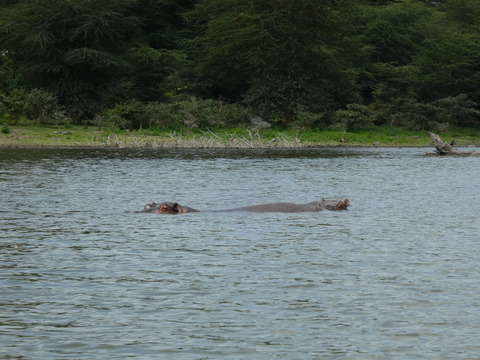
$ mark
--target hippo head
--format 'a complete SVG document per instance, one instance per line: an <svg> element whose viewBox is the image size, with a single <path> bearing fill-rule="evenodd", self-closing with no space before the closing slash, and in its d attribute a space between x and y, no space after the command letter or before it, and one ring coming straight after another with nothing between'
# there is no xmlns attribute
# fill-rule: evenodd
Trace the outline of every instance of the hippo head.
<svg viewBox="0 0 480 360"><path fill-rule="evenodd" d="M350 206L350 203L348 199L344 199L343 201L339 201L323 200L320 202L321 206L328 210L347 210L348 206Z"/></svg>
<svg viewBox="0 0 480 360"><path fill-rule="evenodd" d="M166 202L159 205L158 206L158 210L157 208L156 213L163 214L180 214L194 212L198 212L198 210L185 206L183 206L177 203Z"/></svg>
<svg viewBox="0 0 480 360"><path fill-rule="evenodd" d="M348 199L344 199L343 201L338 201L338 202L335 206L333 210L347 210L348 206L350 206L350 203Z"/></svg>
<svg viewBox="0 0 480 360"><path fill-rule="evenodd" d="M180 207L178 203L167 203L167 202L158 205L158 210L157 208L156 213L163 214L179 214L181 211L181 205Z"/></svg>

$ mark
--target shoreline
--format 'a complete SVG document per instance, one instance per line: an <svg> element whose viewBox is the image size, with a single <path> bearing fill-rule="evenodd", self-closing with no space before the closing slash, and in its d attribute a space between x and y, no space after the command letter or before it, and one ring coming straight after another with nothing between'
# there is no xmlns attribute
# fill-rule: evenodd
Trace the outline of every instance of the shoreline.
<svg viewBox="0 0 480 360"><path fill-rule="evenodd" d="M183 145L181 141L174 144L165 144L167 143L153 144L149 143L143 144L138 144L134 143L130 144L127 142L120 144L95 144L91 143L63 144L50 144L34 143L30 144L20 143L3 143L0 139L0 149L153 149L164 150L175 149L183 150L192 149L219 150L284 150L288 149L295 150L308 149L339 148L432 148L432 144L427 145L407 144L344 144L305 144L301 145L297 144L285 145L270 145L262 143L254 144L250 146L238 146L226 144L222 145L204 144L191 145L187 139Z"/></svg>
<svg viewBox="0 0 480 360"><path fill-rule="evenodd" d="M182 132L145 130L139 131L126 131L102 129L95 127L77 126L69 125L52 127L43 126L11 126L8 133L0 133L0 149L30 149L41 148L64 149L210 149L243 149L247 150L278 149L310 149L333 148L432 148L433 144L426 131L407 131L399 129L381 129L368 131L348 132L337 130L292 130L261 132L249 129L222 129L214 131L199 131L195 132L187 131ZM480 131L457 129L449 132L440 133L441 138L455 140L457 147L480 147Z"/></svg>
<svg viewBox="0 0 480 360"><path fill-rule="evenodd" d="M192 149L219 150L297 150L311 149L358 148L411 148L428 149L432 148L432 145L375 145L360 144L352 145L319 145L291 146L278 146L274 147L268 146L238 147L229 147L199 146L195 147L191 146L183 146L179 145L175 146L139 146L135 145L131 146L127 145L118 146L112 145L85 145L81 144L73 145L49 145L39 144L35 145L31 144L0 144L0 149L140 149L163 150L171 150L175 149L184 150ZM475 146L465 146L468 147L477 147Z"/></svg>

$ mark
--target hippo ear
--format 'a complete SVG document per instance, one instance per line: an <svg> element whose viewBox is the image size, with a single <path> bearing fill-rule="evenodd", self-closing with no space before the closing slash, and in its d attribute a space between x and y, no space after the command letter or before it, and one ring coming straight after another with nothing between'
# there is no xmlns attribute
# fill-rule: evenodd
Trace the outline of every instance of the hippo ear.
<svg viewBox="0 0 480 360"><path fill-rule="evenodd" d="M173 210L178 213L180 210L178 208L179 204L177 203L173 203L172 207L172 211Z"/></svg>

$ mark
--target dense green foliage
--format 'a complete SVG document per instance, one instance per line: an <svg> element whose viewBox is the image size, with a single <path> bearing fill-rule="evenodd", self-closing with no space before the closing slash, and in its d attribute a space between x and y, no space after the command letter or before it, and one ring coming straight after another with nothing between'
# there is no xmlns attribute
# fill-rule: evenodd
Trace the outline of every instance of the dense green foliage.
<svg viewBox="0 0 480 360"><path fill-rule="evenodd" d="M4 0L0 4L0 122L13 124L25 118L40 124L69 121L130 129L147 128L197 128L241 126L266 127L363 129L385 125L417 130L456 127L480 128L480 2L475 0L186 0Z"/></svg>

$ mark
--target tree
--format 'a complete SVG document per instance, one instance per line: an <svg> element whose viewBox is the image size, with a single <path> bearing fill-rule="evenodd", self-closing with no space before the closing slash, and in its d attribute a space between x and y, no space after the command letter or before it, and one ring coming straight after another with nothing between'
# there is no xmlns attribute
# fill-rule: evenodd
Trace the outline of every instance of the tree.
<svg viewBox="0 0 480 360"><path fill-rule="evenodd" d="M420 70L419 80L421 97L428 101L434 101L441 98L454 97L460 94L466 94L476 103L480 103L480 95L477 91L480 87L480 25L480 2L473 0L461 0L452 2L447 2L439 6L435 16L429 24L429 30L425 32L426 38L421 49L415 57L414 63Z"/></svg>
<svg viewBox="0 0 480 360"><path fill-rule="evenodd" d="M183 87L181 80L187 62L183 47L184 41L193 36L182 15L193 6L194 0L137 0L132 11L141 21L140 25L142 36L142 42L130 49L131 60L134 65L128 73L123 84L128 88L128 95L142 101L158 101L163 99L175 89Z"/></svg>
<svg viewBox="0 0 480 360"><path fill-rule="evenodd" d="M0 94L8 94L14 89L20 86L22 82L21 77L16 66L11 57L9 53L4 51L5 52L0 52Z"/></svg>
<svg viewBox="0 0 480 360"><path fill-rule="evenodd" d="M9 6L4 6L0 15L0 48L7 51L19 68L27 84L34 88L41 87L55 94L77 119L93 115L102 106L102 98L115 88L119 75L131 65L128 60L127 53L128 45L137 34L139 22L130 12L132 2L117 0L32 0L17 2Z"/></svg>
<svg viewBox="0 0 480 360"><path fill-rule="evenodd" d="M447 20L452 22L462 30L466 28L469 31L478 31L480 28L480 3L476 0L457 0L453 1L445 1L439 9L439 11L443 12Z"/></svg>
<svg viewBox="0 0 480 360"><path fill-rule="evenodd" d="M366 100L377 113L376 123L380 126L384 124L413 127L424 127L425 120L424 113L428 112L418 98L419 68L413 63L415 55L421 49L425 36L425 29L432 10L420 2L411 0L400 0L380 6L368 7L362 12L357 29L361 34L362 42L368 50L370 57L365 66L365 72L369 75L364 92Z"/></svg>
<svg viewBox="0 0 480 360"><path fill-rule="evenodd" d="M335 100L336 89L342 82L342 61L346 58L345 51L347 23L347 5L353 6L353 2L346 0L337 1L331 0L320 1L314 0L267 0L263 1L243 0L206 0L198 3L193 12L188 15L190 20L201 30L201 35L193 41L193 49L192 56L198 64L196 71L204 86L210 90L210 94L236 100L241 99L269 114L280 115L287 125L298 110L320 111L329 107Z"/></svg>

